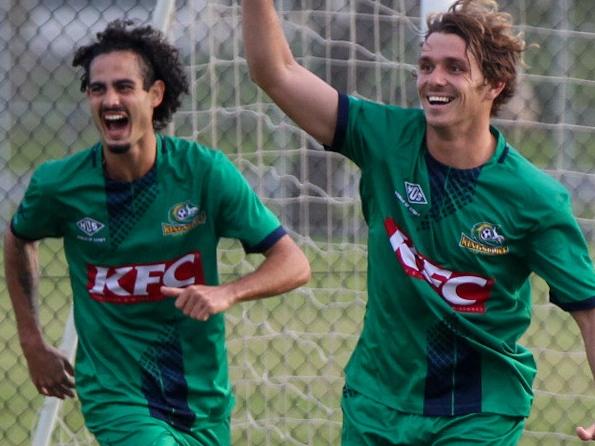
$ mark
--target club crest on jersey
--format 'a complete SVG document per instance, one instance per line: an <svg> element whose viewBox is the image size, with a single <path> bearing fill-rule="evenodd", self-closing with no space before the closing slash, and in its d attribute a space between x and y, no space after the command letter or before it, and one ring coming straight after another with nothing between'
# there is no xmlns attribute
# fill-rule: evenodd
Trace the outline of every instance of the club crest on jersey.
<svg viewBox="0 0 595 446"><path fill-rule="evenodd" d="M106 237L94 237L97 233L101 231L105 226L104 224L92 218L88 217L84 217L76 222L77 227L84 235L78 234L77 238L88 241L99 242L104 242Z"/></svg>
<svg viewBox="0 0 595 446"><path fill-rule="evenodd" d="M486 255L503 255L509 253L509 248L506 244L506 239L501 234L501 230L499 226L491 223L482 222L474 225L471 230L469 235L461 232L461 237L459 242L459 246L468 249L473 252Z"/></svg>
<svg viewBox="0 0 595 446"><path fill-rule="evenodd" d="M185 233L197 226L205 223L207 214L189 201L184 201L186 202L176 204L169 209L168 214L168 223L162 223L162 227L163 235L175 235Z"/></svg>
<svg viewBox="0 0 595 446"><path fill-rule="evenodd" d="M408 202L414 204L426 204L428 203L422 188L419 184L414 183L410 183L406 181L404 182L406 191L407 199Z"/></svg>

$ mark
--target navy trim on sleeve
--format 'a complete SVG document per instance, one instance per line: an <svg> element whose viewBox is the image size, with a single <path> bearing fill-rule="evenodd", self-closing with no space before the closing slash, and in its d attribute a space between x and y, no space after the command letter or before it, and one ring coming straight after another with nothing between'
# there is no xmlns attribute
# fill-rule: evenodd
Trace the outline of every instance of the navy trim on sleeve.
<svg viewBox="0 0 595 446"><path fill-rule="evenodd" d="M595 296L582 301L576 302L571 302L563 303L559 302L555 295L550 292L550 301L565 311L570 312L574 311L587 310L595 308Z"/></svg>
<svg viewBox="0 0 595 446"><path fill-rule="evenodd" d="M242 242L242 246L247 254L258 253L262 253L266 251L271 247L282 237L287 234L285 230L282 226L280 226L272 232L256 245L252 247L248 246Z"/></svg>
<svg viewBox="0 0 595 446"><path fill-rule="evenodd" d="M333 142L331 146L324 146L325 150L334 151L339 152L343 145L347 129L348 124L349 110L349 101L348 96L342 93L339 93L338 100L338 105L337 120Z"/></svg>

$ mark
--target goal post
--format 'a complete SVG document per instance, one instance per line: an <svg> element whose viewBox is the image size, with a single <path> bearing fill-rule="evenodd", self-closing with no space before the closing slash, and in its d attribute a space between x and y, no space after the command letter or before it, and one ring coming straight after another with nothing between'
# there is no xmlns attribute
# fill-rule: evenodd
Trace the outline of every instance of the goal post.
<svg viewBox="0 0 595 446"><path fill-rule="evenodd" d="M40 410L38 423L33 435L32 446L52 446L52 434L58 420L59 412L62 403L61 399L53 397L45 397L44 402ZM73 313L71 308L65 326L62 343L60 345L60 350L66 353L69 361L73 363L75 355L78 338L74 324Z"/></svg>

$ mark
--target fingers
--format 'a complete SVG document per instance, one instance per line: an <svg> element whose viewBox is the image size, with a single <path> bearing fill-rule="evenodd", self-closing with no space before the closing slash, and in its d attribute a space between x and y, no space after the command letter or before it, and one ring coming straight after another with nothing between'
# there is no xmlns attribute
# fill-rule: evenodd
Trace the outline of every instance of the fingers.
<svg viewBox="0 0 595 446"><path fill-rule="evenodd" d="M59 384L55 385L50 387L39 387L38 392L42 395L48 397L55 397L60 399L69 398L73 398L75 395L73 389L65 385Z"/></svg>
<svg viewBox="0 0 595 446"><path fill-rule="evenodd" d="M57 368L53 372L43 376L35 385L41 395L56 397L62 399L69 397L71 398L75 396L74 390L75 386L74 375L74 371L72 366L66 358L62 358L62 361L57 364ZM58 364L62 364L61 371L58 367Z"/></svg>
<svg viewBox="0 0 595 446"><path fill-rule="evenodd" d="M71 361L69 361L65 359L64 362L64 367L68 375L70 375L70 380L72 383L72 387L74 387L74 381L72 378L74 375L74 369L70 362Z"/></svg>
<svg viewBox="0 0 595 446"><path fill-rule="evenodd" d="M212 313L208 300L201 293L197 292L196 287L180 288L162 286L160 290L163 295L175 298L175 304L176 308L180 309L184 314L197 320L206 321Z"/></svg>
<svg viewBox="0 0 595 446"><path fill-rule="evenodd" d="M180 309L184 314L197 320L204 321L208 320L211 313L212 313L210 307L206 301L202 299L198 298L192 298L186 295L181 295L176 302L176 307Z"/></svg>
<svg viewBox="0 0 595 446"><path fill-rule="evenodd" d="M161 294L165 296L174 297L174 298L180 295L184 290L183 288L177 288L173 287L161 286L160 289Z"/></svg>
<svg viewBox="0 0 595 446"><path fill-rule="evenodd" d="M75 396L74 389L74 382L71 377L65 375L64 379L60 382L58 382L51 384L46 384L37 386L38 392L42 395L48 397L56 397L62 399L67 397L72 398Z"/></svg>
<svg viewBox="0 0 595 446"><path fill-rule="evenodd" d="M581 426L577 427L576 431L577 435L581 440L586 441L592 440L595 439L595 424L594 424L589 427L585 428Z"/></svg>

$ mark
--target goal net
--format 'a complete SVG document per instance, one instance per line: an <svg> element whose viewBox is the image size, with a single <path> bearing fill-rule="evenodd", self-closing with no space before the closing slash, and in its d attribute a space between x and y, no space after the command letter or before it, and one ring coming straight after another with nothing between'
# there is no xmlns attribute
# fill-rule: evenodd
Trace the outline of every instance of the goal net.
<svg viewBox="0 0 595 446"><path fill-rule="evenodd" d="M342 372L360 332L366 301L366 230L358 196L358 171L350 162L335 154L324 152L318 143L301 131L250 81L242 47L240 8L237 0L180 0L167 2L130 1L108 2L52 19L58 28L47 40L79 44L110 21L122 15L147 21L154 9L156 25L166 27L169 38L181 51L191 80L191 91L167 131L225 151L306 252L312 264L313 278L307 286L281 297L239 305L227 313L228 345L231 377L237 401L232 420L234 445L336 445L340 444ZM590 54L595 44L595 17L588 1L572 0L558 1L500 0L501 8L511 13L526 39L541 46L526 53L527 69L521 74L518 95L495 123L523 154L572 190L576 215L592 247L595 237L595 71ZM412 74L419 50L422 9L431 10L431 0L276 0L286 35L299 62L341 91L392 104L417 106L417 98ZM535 404L520 445L579 445L574 435L575 424L590 423L595 403L592 380L578 331L569 316L548 303L547 286L535 278L534 321L522 342L533 350L539 365ZM57 147L80 147L96 138L88 122L67 123L74 111L85 116L85 106L60 106L62 98L50 94L28 98L26 92L18 90L21 96L4 128L11 128L27 110L39 110L39 121L54 130L51 137ZM32 431L49 444L95 444L82 425L77 401L62 405L43 405L39 410L45 420ZM28 147L16 134L2 153L13 183L21 184L21 189L4 188L14 205L32 167L54 153ZM62 303L49 307L42 296L43 320L66 319L70 296L64 272L49 264L42 279L52 281L45 294L62 296ZM247 258L238 244L225 240L219 250L222 281L250 270L258 259ZM19 438L18 410L9 411L6 438ZM0 369L16 385L24 385L22 362L15 370ZM62 258L59 246L43 245L48 264ZM44 66L50 74L43 82L60 82L62 67ZM39 101L52 105L56 122L46 123ZM39 409L38 397L29 395L26 404ZM30 24L46 30L48 18ZM20 144L32 153L25 160L19 152ZM13 19L15 31L27 17ZM77 84L64 89L75 98ZM5 99L18 94L5 90ZM50 15L58 9L47 6ZM30 100L38 105L24 106Z"/></svg>

